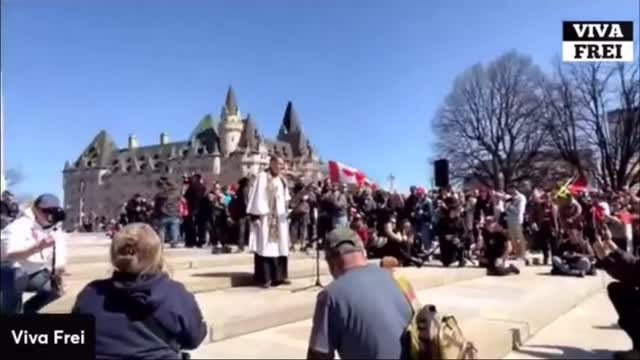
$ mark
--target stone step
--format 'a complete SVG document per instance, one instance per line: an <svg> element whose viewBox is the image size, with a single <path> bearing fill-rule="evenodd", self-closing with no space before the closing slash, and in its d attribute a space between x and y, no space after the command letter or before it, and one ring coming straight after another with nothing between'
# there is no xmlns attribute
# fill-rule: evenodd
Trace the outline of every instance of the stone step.
<svg viewBox="0 0 640 360"><path fill-rule="evenodd" d="M180 269L172 271L172 278L183 283L190 292L197 294L239 287L246 287L253 286L253 263L247 263L236 265L220 265L187 269ZM110 270L105 265L101 274L92 278L78 277L72 272L70 276L65 276L66 292L64 296L44 308L41 312L52 313L65 313L70 311L78 292L89 282L95 279L106 278L110 276ZM290 259L289 266L289 275L291 279L306 278L315 278L316 262L314 258L306 258L304 259ZM328 269L325 261L320 261L320 275L328 275ZM379 260L371 260L373 264ZM208 255L212 258L217 256ZM254 257L250 256L251 262Z"/></svg>
<svg viewBox="0 0 640 360"><path fill-rule="evenodd" d="M318 288L312 287L305 291L297 291L313 284L312 278L294 280L292 285L267 290L254 288L241 288L222 291L196 294L196 298L200 305L204 316L210 328L208 341L217 341L242 335L306 319L312 316ZM484 270L475 268L455 269L445 269L437 267L420 269L412 268L406 268L398 270L409 276L417 290L441 286L461 281L479 278L484 276ZM324 276L322 280L323 284L328 284L331 280L329 276ZM238 306L229 306L236 303Z"/></svg>
<svg viewBox="0 0 640 360"><path fill-rule="evenodd" d="M165 259L169 266L174 271L179 271L187 269L193 269L209 267L224 267L228 266L252 264L254 259L253 254L244 253L236 254L224 254L212 255L210 249L169 249L165 251ZM104 277L109 275L112 269L109 262L108 250L104 249L105 255L100 255L95 257L92 262L88 263L73 261L66 266L66 270L73 278L82 279L91 279ZM315 254L310 255L305 253L295 252L289 255L290 261L304 259L315 258Z"/></svg>
<svg viewBox="0 0 640 360"><path fill-rule="evenodd" d="M82 246L74 247L71 244L69 251L68 259L67 263L70 265L83 265L97 263L104 263L109 261L109 246ZM196 248L165 248L164 254L167 259L179 258L202 257L211 257L211 248L204 248L200 249ZM220 254L221 258L234 255L244 255L242 254Z"/></svg>
<svg viewBox="0 0 640 360"><path fill-rule="evenodd" d="M418 291L418 296L423 303L435 303L441 312L455 315L469 340L474 341L479 350L479 358L502 358L516 346L548 324L602 289L604 282L603 277L572 278L547 276L548 268L534 267L525 269L521 276L503 278L483 277L472 280L453 282L440 287ZM308 303L306 320L203 345L192 353L194 358L271 358L294 359L304 358L306 354L311 324L310 315L313 310L313 305ZM437 269L429 268L421 271L428 273L438 273L449 272L447 276L463 273L471 269ZM215 339L222 337L217 332L228 330L219 328L214 321L211 337ZM267 302L273 307L277 307L279 303L269 301L266 296L253 301ZM243 321L241 315L237 315L229 320ZM416 276L412 273L410 277L416 284ZM241 314L241 310L228 309Z"/></svg>

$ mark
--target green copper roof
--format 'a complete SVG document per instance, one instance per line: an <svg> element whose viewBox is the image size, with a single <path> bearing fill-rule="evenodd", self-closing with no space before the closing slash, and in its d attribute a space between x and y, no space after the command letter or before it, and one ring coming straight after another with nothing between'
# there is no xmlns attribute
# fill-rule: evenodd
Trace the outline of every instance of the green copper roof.
<svg viewBox="0 0 640 360"><path fill-rule="evenodd" d="M202 119L196 127L192 132L190 137L192 138L206 130L211 129L213 129L216 133L217 134L218 121L215 119L209 114L206 114Z"/></svg>

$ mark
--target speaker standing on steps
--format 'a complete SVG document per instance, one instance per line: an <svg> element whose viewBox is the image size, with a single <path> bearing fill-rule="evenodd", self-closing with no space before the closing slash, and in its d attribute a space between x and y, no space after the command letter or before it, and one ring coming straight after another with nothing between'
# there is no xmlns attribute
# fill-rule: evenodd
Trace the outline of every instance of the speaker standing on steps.
<svg viewBox="0 0 640 360"><path fill-rule="evenodd" d="M444 159L436 160L434 164L435 176L435 183L436 187L440 187L441 188L449 186L449 165L448 160Z"/></svg>

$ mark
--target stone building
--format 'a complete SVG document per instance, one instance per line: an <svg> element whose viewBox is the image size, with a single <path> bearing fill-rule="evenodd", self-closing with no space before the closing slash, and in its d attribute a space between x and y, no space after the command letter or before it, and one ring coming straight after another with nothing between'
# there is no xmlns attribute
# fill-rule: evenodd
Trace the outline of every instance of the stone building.
<svg viewBox="0 0 640 360"><path fill-rule="evenodd" d="M323 173L321 161L302 130L299 119L291 101L287 105L279 132L275 139L262 138L251 114L244 117L240 112L233 89L229 86L219 119L207 114L197 125L188 139L171 143L166 133L160 134L159 144L140 147L135 136L130 134L127 147L120 148L105 130L100 131L73 163L66 162L63 173L64 201L68 217L66 227L71 228L78 224L83 215L93 214L110 218L118 215L124 202L137 193L151 199L157 190L154 185L161 176L169 177L179 182L183 175L199 172L209 186L214 180L225 186L234 183L244 176L250 177L267 167L271 153L283 156L293 177L303 178L309 181L319 180Z"/></svg>

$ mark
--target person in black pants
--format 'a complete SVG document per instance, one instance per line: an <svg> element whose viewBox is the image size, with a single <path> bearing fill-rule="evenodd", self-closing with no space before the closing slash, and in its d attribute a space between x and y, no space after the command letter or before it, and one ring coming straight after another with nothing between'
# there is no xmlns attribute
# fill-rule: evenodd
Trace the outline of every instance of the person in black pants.
<svg viewBox="0 0 640 360"><path fill-rule="evenodd" d="M198 237L202 242L209 234L209 242L212 247L212 253L217 254L225 252L229 252L229 248L227 244L228 228L228 218L226 210L222 202L222 198L220 193L215 193L211 190L203 199L202 205L199 210L197 221L198 225Z"/></svg>
<svg viewBox="0 0 640 360"><path fill-rule="evenodd" d="M228 209L229 217L231 224L231 232L236 240L236 243L238 247L238 252L244 252L245 248L248 244L250 225L250 220L246 212L247 206L247 202L249 179L245 177L238 181L238 187L233 198L229 204Z"/></svg>
<svg viewBox="0 0 640 360"><path fill-rule="evenodd" d="M205 239L198 239L197 225L206 226L202 223L198 224L198 220L203 218L198 216L199 210L206 192L206 188L202 183L202 179L200 174L194 174L191 178L184 196L186 200L188 209L188 216L184 219L185 243L186 247L201 247L205 244Z"/></svg>
<svg viewBox="0 0 640 360"><path fill-rule="evenodd" d="M436 235L440 245L440 259L444 266L448 267L453 263L457 261L460 267L464 267L466 265L466 261L464 258L464 245L463 241L465 232L463 221L460 215L460 210L458 206L454 205L447 209L447 215L441 218L437 225Z"/></svg>
<svg viewBox="0 0 640 360"><path fill-rule="evenodd" d="M596 241L593 246L596 255L600 261L604 270L617 281L610 283L607 288L609 297L619 317L618 323L631 339L633 348L629 351L614 353L614 359L640 359L640 275L640 259L620 249L612 240L609 232L606 228L601 227Z"/></svg>

